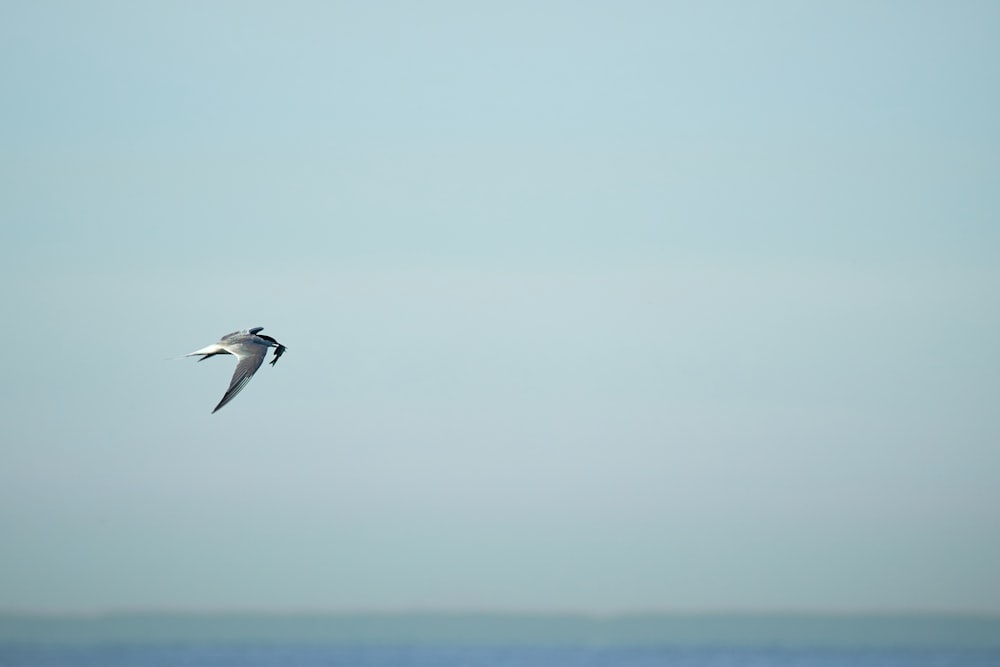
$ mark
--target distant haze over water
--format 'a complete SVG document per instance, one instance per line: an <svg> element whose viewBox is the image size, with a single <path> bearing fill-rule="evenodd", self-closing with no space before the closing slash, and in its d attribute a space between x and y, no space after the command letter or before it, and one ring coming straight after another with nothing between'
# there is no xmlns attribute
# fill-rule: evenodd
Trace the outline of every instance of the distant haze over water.
<svg viewBox="0 0 1000 667"><path fill-rule="evenodd" d="M984 648L1000 649L1000 615L934 615L702 614L647 614L600 616L565 614L411 613L332 614L196 613L123 613L90 615L0 615L0 644L189 643L391 645L440 645L663 646L911 647Z"/></svg>

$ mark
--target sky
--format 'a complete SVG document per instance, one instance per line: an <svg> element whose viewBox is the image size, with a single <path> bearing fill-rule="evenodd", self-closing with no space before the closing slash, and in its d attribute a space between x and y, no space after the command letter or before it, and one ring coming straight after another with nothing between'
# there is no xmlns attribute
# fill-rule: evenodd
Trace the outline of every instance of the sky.
<svg viewBox="0 0 1000 667"><path fill-rule="evenodd" d="M292 611L1000 611L1000 78L1000 6L992 2L446 2L61 2L4 3L0 32L0 276L6 345L0 418L0 611L219 610ZM238 398L213 416L235 365L232 359L175 359L234 330L256 326L288 346L279 364L264 367Z"/></svg>

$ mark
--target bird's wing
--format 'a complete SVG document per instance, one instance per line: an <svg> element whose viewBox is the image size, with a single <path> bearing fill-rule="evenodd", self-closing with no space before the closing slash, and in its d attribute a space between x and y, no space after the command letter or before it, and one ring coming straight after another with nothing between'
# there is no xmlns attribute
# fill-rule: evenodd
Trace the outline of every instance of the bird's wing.
<svg viewBox="0 0 1000 667"><path fill-rule="evenodd" d="M230 347L231 353L237 356L239 361L228 389L219 403L212 412L216 412L233 399L246 385L262 364L268 348L260 345L243 344Z"/></svg>

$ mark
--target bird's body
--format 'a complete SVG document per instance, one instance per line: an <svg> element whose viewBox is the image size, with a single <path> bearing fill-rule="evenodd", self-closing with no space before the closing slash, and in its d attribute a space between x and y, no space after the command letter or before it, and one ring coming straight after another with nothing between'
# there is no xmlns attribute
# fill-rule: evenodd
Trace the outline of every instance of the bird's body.
<svg viewBox="0 0 1000 667"><path fill-rule="evenodd" d="M246 330L238 331L225 335L217 342L184 356L200 356L202 361L210 357L223 354L230 354L236 356L238 360L237 366L228 389L219 403L213 410L213 414L234 398L246 385L263 363L269 348L275 348L274 357L270 363L274 365L287 348L270 336L258 334L264 327L256 327Z"/></svg>

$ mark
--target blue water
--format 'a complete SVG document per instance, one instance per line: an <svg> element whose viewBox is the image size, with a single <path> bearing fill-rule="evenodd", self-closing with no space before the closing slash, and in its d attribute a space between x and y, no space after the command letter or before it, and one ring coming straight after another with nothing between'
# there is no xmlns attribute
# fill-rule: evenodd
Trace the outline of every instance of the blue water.
<svg viewBox="0 0 1000 667"><path fill-rule="evenodd" d="M710 615L635 615L613 616L418 613L410 614L124 614L100 615L0 615L0 667L342 667L871 667L1000 667L1000 616L912 615L908 616Z"/></svg>
<svg viewBox="0 0 1000 667"><path fill-rule="evenodd" d="M122 645L70 646L10 645L0 645L0 664L4 667L169 667L186 665L204 667L660 667L1000 667L1000 649L891 649L744 648L570 647L358 647L297 645L277 646L182 645L176 646Z"/></svg>

